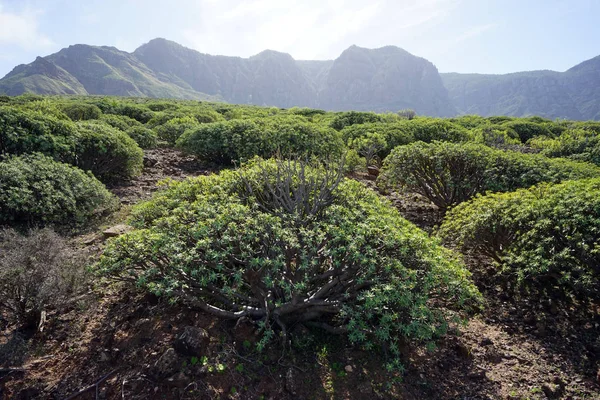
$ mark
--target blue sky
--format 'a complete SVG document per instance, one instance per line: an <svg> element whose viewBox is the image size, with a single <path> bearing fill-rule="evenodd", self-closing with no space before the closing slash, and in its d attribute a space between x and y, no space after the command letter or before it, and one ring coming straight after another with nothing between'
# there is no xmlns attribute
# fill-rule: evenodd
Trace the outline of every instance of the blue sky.
<svg viewBox="0 0 600 400"><path fill-rule="evenodd" d="M71 44L79 43L114 46L129 51L156 37L164 37L205 53L247 57L268 48L289 53L296 59L333 59L352 44L370 48L393 44L433 62L441 72L505 73L525 70L548 69L563 71L582 61L600 55L600 0L369 0L183 0L0 0L0 76L4 76L16 65L33 61L37 55L47 55Z"/></svg>

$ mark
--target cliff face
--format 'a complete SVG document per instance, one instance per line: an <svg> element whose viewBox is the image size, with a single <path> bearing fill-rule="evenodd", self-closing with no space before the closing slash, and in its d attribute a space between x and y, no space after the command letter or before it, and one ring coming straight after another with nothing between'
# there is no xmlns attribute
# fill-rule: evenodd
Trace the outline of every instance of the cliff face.
<svg viewBox="0 0 600 400"><path fill-rule="evenodd" d="M460 113L488 116L495 115L525 116L537 115L549 118L563 118L581 120L600 120L600 56L571 68L567 72L537 71L500 75L458 74L440 74L449 93L450 99Z"/></svg>
<svg viewBox="0 0 600 400"><path fill-rule="evenodd" d="M44 58L38 57L32 64L18 66L0 81L0 93L16 95L28 92L42 94L86 94L159 97L225 101L235 103L285 107L295 106L320 108L328 110L369 110L383 112L411 108L421 115L446 116L465 114L526 116L539 115L550 118L600 119L600 57L582 63L565 72L539 71L500 75L456 74L439 74L433 63L392 46L372 50L353 46L344 51L337 59L329 61L296 61L288 54L268 50L249 58L216 56L200 53L164 39L154 39L128 54L113 47L79 45L71 46Z"/></svg>
<svg viewBox="0 0 600 400"><path fill-rule="evenodd" d="M394 111L404 108L413 108L420 114L441 116L452 115L454 112L435 66L394 46L371 50L352 46L334 61L296 61L288 54L267 50L247 59L236 57L214 56L200 53L164 39L155 39L137 49L131 54L114 48L80 45L71 46L45 58L39 58L31 64L19 66L0 81L0 92L15 95L27 92L50 94L86 94L163 97L199 99L221 99L229 102L284 107L301 106L340 110L355 110Z"/></svg>

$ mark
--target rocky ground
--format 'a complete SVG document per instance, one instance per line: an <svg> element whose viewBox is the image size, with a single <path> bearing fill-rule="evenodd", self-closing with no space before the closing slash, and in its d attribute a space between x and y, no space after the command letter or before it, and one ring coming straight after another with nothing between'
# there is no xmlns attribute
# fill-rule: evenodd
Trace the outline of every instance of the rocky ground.
<svg viewBox="0 0 600 400"><path fill-rule="evenodd" d="M295 329L292 343L285 346L274 346L262 353L253 349L257 338L255 327L248 322L235 323L219 319L114 285L98 282L63 310L52 310L41 332L0 332L0 399L377 399L600 399L600 310L595 310L595 317L584 318L548 303L535 304L506 297L490 278L487 260L469 259L478 285L489 303L484 311L451 333L432 351L409 347L403 349L406 371L403 375L387 374L378 355L352 348L343 338ZM144 174L129 184L111 188L127 205L150 197L158 181L167 178L179 179L212 172L195 160L169 148L147 151ZM390 198L405 216L429 232L437 222L437 210L416 195L389 194ZM104 236L98 230L76 239L83 248L101 249ZM373 181L362 175L361 180L374 187Z"/></svg>

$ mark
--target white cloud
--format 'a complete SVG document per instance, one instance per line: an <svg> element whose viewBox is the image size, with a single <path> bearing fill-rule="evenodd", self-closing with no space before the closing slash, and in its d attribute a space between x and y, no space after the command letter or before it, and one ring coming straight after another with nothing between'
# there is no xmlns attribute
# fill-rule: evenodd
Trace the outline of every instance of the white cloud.
<svg viewBox="0 0 600 400"><path fill-rule="evenodd" d="M320 59L337 57L340 51L354 44L369 47L377 47L385 45L400 45L413 40L415 36L448 15L463 0L375 0L367 2L360 0L249 0L245 1L227 0L201 0L196 11L198 17L193 25L181 27L181 34L184 44L204 53L233 55L247 57L268 48L289 53L296 59Z"/></svg>
<svg viewBox="0 0 600 400"><path fill-rule="evenodd" d="M15 45L27 50L37 49L50 47L54 45L53 41L45 35L39 32L38 27L38 18L42 11L32 9L27 7L17 13L5 11L1 3L0 6L0 44L4 44Z"/></svg>

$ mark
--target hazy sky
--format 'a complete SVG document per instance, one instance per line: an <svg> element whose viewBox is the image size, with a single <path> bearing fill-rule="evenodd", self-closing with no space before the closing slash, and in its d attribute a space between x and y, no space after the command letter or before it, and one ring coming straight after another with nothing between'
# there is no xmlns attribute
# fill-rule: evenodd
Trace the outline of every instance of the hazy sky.
<svg viewBox="0 0 600 400"><path fill-rule="evenodd" d="M164 37L204 53L242 56L246 57L267 49L287 52L297 59L333 59L352 44L372 48L393 44L433 62L441 72L463 72L502 73L536 69L550 69L563 71L582 61L600 55L600 0L277 0L16 0L0 0L0 76L5 76L16 64L32 62L37 55L47 55L71 44L79 43L114 46L129 52L155 37Z"/></svg>

